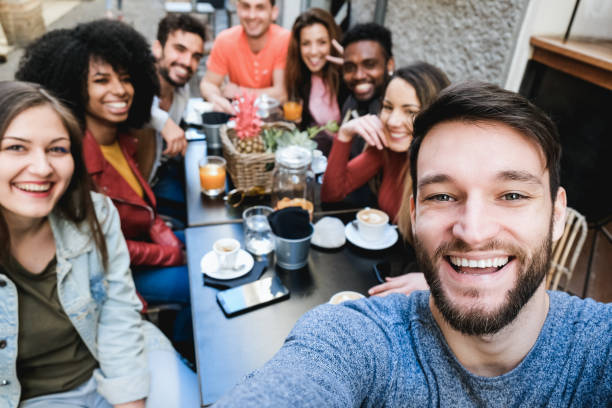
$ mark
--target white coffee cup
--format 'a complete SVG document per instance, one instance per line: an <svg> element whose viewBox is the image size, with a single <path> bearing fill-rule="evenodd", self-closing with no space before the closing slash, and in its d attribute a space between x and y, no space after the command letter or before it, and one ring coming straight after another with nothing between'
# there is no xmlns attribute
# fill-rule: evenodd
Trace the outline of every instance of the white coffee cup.
<svg viewBox="0 0 612 408"><path fill-rule="evenodd" d="M337 293L332 296L328 302L330 304L336 305L345 301L354 300L356 300L365 297L362 294L354 291L343 291Z"/></svg>
<svg viewBox="0 0 612 408"><path fill-rule="evenodd" d="M213 246L213 250L216 254L219 265L221 269L230 269L235 267L237 261L240 248L240 242L234 239L230 238L224 238L218 240L214 242Z"/></svg>
<svg viewBox="0 0 612 408"><path fill-rule="evenodd" d="M362 239L366 241L378 241L382 238L387 227L389 219L388 215L382 211L377 209L367 208L357 212L357 221L359 233Z"/></svg>

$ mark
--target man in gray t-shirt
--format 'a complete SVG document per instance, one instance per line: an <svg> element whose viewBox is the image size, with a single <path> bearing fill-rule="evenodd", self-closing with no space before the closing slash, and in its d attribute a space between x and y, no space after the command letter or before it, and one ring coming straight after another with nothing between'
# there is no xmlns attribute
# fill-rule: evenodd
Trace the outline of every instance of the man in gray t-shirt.
<svg viewBox="0 0 612 408"><path fill-rule="evenodd" d="M410 199L411 231L416 253L431 291L362 300L317 308L302 317L279 352L263 368L250 375L219 401L217 406L364 406L373 407L388 406L601 407L612 406L612 306L545 290L545 277L549 267L551 243L562 236L565 218L566 195L559 183L560 147L556 130L549 118L522 97L486 83L464 83L445 89L433 104L420 113L414 124L414 140L409 154L414 195Z"/></svg>

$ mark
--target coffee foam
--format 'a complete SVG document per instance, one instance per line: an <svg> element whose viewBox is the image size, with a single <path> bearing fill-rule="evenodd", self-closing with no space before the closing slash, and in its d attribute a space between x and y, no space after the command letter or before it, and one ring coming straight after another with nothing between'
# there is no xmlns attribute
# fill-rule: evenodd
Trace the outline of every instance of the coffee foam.
<svg viewBox="0 0 612 408"><path fill-rule="evenodd" d="M357 215L364 222L370 224L378 224L386 222L387 215L377 210L364 210Z"/></svg>
<svg viewBox="0 0 612 408"><path fill-rule="evenodd" d="M332 296L329 302L330 304L334 304L335 305L341 303L345 301L356 300L364 297L363 295L357 292L349 291L344 291L342 292L336 293L336 294Z"/></svg>

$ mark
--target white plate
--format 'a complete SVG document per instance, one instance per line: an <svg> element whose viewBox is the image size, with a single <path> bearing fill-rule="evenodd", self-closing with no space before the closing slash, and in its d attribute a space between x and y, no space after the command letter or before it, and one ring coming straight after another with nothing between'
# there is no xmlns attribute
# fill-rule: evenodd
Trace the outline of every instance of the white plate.
<svg viewBox="0 0 612 408"><path fill-rule="evenodd" d="M254 264L254 259L250 254L242 249L240 249L237 260L237 265L242 265L238 270L230 269L220 269L219 266L216 254L212 251L209 252L202 257L200 264L202 273L203 273L212 278L222 280L226 280L235 279L245 275L250 272Z"/></svg>
<svg viewBox="0 0 612 408"><path fill-rule="evenodd" d="M359 247L370 250L380 250L388 248L394 245L399 237L396 228L390 225L388 225L381 239L376 241L367 241L362 238L356 228L355 228L350 221L345 227L345 234L348 241Z"/></svg>

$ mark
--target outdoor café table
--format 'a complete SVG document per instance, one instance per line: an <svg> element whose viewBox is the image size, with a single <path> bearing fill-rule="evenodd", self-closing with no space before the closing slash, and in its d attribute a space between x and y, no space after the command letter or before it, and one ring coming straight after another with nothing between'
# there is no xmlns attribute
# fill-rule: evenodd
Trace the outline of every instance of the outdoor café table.
<svg viewBox="0 0 612 408"><path fill-rule="evenodd" d="M232 237L243 243L243 227L240 222L215 225L186 228L186 238L197 368L202 404L207 405L213 403L248 373L261 366L274 355L300 316L316 306L327 302L334 293L345 290L351 290L366 294L368 289L377 283L373 270L373 264L403 249L400 242L385 251L364 251L347 244L338 250L319 250L311 246L307 267L297 271L285 271L279 268L270 267L264 276L277 274L291 293L289 299L230 318L226 318L216 300L217 289L204 285L199 261L212 247L213 242L219 238Z"/></svg>

